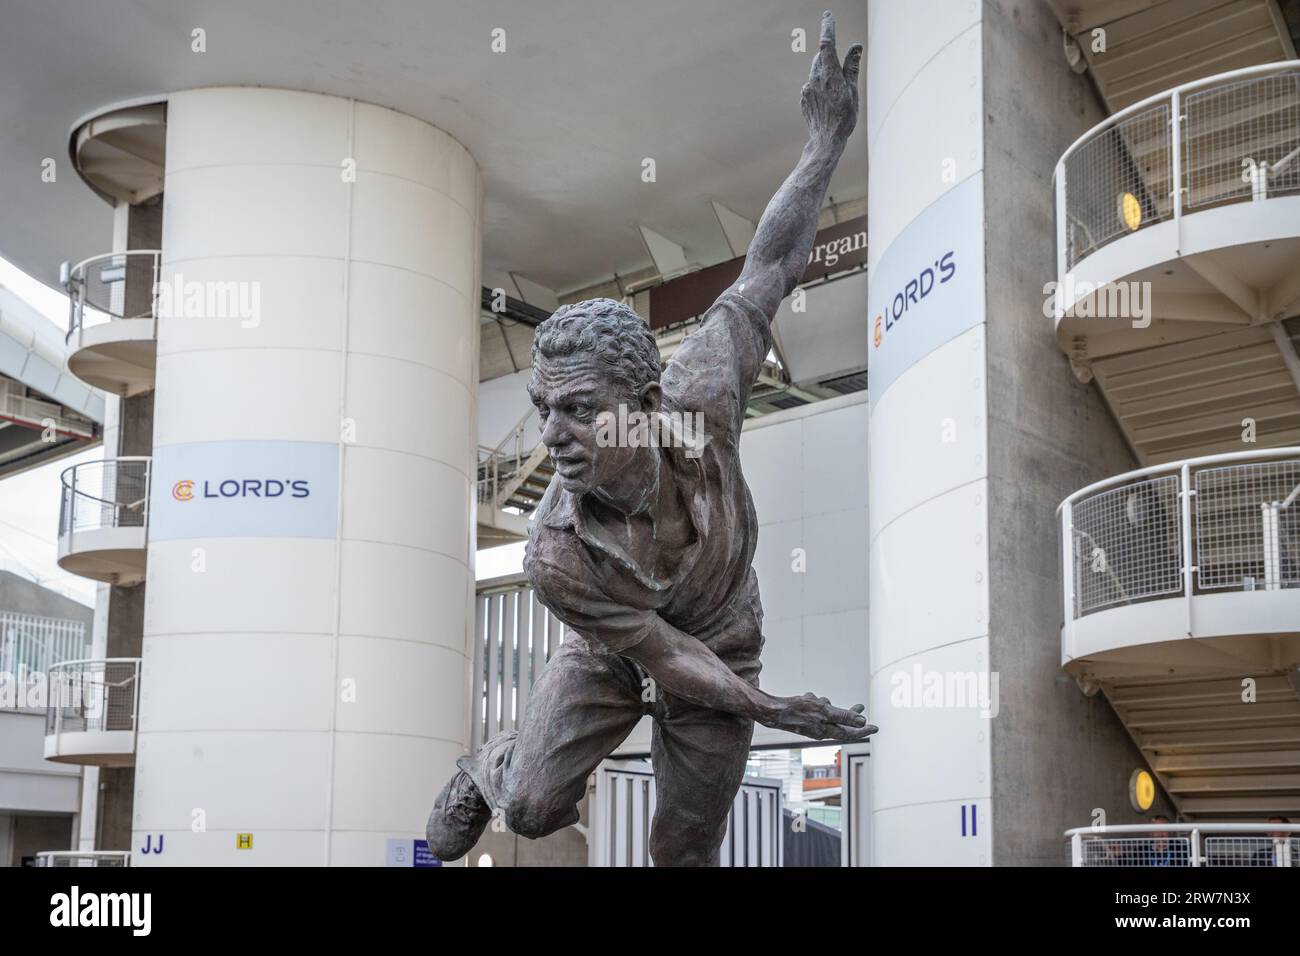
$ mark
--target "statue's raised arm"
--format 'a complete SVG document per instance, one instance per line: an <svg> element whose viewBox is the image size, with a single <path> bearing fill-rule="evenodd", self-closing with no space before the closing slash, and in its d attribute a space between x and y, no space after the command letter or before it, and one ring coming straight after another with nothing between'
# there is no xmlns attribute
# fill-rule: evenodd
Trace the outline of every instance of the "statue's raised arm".
<svg viewBox="0 0 1300 956"><path fill-rule="evenodd" d="M841 66L835 48L835 21L828 10L822 17L819 50L813 62L808 82L802 88L800 106L810 134L798 164L770 201L758 225L741 274L732 288L762 310L771 321L782 299L791 292L804 271L816 232L819 212L833 172L857 121L859 98L857 86L862 50L861 44L854 44L848 51Z"/></svg>

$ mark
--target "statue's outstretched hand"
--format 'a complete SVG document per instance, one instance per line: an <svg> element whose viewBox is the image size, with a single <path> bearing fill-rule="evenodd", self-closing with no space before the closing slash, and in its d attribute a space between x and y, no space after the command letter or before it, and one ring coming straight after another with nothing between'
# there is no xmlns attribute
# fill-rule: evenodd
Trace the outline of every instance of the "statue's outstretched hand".
<svg viewBox="0 0 1300 956"><path fill-rule="evenodd" d="M843 742L862 741L878 731L878 727L868 724L863 714L864 706L859 704L848 710L837 708L826 698L808 692L800 697L780 698L776 711L771 720L763 722L771 727L796 733L815 740L829 740Z"/></svg>
<svg viewBox="0 0 1300 956"><path fill-rule="evenodd" d="M819 51L812 64L809 81L803 86L801 94L801 110L813 138L847 140L856 123L859 100L857 85L862 51L862 44L855 44L848 50L841 68L835 48L835 21L828 10L822 17Z"/></svg>

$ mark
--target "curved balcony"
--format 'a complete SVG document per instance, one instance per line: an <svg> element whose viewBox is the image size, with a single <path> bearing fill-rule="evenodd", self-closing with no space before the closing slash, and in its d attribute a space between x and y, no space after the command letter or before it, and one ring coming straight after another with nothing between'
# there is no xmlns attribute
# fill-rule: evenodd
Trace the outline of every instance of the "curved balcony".
<svg viewBox="0 0 1300 956"><path fill-rule="evenodd" d="M1071 145L1058 162L1054 179L1057 239L1057 276L1046 311L1054 315L1059 344L1084 382L1096 378L1143 465L1231 450L1235 436L1228 429L1256 410L1261 444L1300 444L1300 357L1292 340L1300 337L1300 326L1285 321L1300 314L1300 60L1238 70L1198 80L1146 99L1110 116Z"/></svg>
<svg viewBox="0 0 1300 956"><path fill-rule="evenodd" d="M44 755L47 760L65 763L113 767L129 767L135 764L136 739L140 676L140 658L111 658L113 659L70 661L55 665L49 669Z"/></svg>
<svg viewBox="0 0 1300 956"><path fill-rule="evenodd" d="M1247 665L1282 674L1300 664L1300 447L1206 457L1139 470L1099 482L1072 494L1060 507L1063 546L1065 623L1062 632L1062 666L1079 678L1103 679L1118 674L1215 674ZM1225 639L1207 646L1205 638Z"/></svg>
<svg viewBox="0 0 1300 956"><path fill-rule="evenodd" d="M1300 867L1300 825L1275 822L1207 822L1198 824L1166 823L1074 828L1066 831L1072 867L1216 867L1255 868Z"/></svg>
<svg viewBox="0 0 1300 956"><path fill-rule="evenodd" d="M126 397L153 390L155 381L158 298L156 293L161 254L157 249L101 254L78 263L67 270L64 279L70 302L70 322L66 340L69 347L68 369L89 385Z"/></svg>
<svg viewBox="0 0 1300 956"><path fill-rule="evenodd" d="M150 459L146 457L123 457L79 464L63 471L58 543L58 563L65 571L102 582L125 586L137 584L144 580L146 561Z"/></svg>
<svg viewBox="0 0 1300 956"><path fill-rule="evenodd" d="M1088 695L1102 690L1180 813L1189 818L1262 817L1300 813L1300 540L1300 447L1208 457L1143 469L1103 481L1076 492L1061 505L1064 606L1062 665Z"/></svg>

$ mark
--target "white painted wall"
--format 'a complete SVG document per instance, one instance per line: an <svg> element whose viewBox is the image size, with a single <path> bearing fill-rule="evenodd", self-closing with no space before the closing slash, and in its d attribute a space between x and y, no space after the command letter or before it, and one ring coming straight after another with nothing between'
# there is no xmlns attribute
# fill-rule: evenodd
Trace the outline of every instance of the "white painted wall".
<svg viewBox="0 0 1300 956"><path fill-rule="evenodd" d="M529 415L532 406L525 389L531 373L531 367L509 375L478 383L478 445L488 448L496 448L501 444L521 420L527 416L521 443L526 455L541 441L536 414Z"/></svg>
<svg viewBox="0 0 1300 956"><path fill-rule="evenodd" d="M741 439L742 463L761 527L754 564L759 578L764 611L763 689L784 697L814 691L845 707L867 701L868 627L868 501L864 492L868 463L866 435L870 409L864 392L795 409L748 422ZM756 744L790 739L790 735L759 727L755 735ZM795 569L801 558L805 571Z"/></svg>
<svg viewBox="0 0 1300 956"><path fill-rule="evenodd" d="M44 761L45 716L43 712L4 710L0 712L0 811L69 814L79 810L80 767Z"/></svg>
<svg viewBox="0 0 1300 956"><path fill-rule="evenodd" d="M990 726L976 708L917 706L901 694L916 675L988 671L987 449L983 318L981 5L973 0L927 0L909 5L871 0L866 96L871 170L869 198L871 315L881 314L898 290L945 249L961 248L956 264L965 285L949 287L894 325L872 349L871 384L870 555L871 715L881 729L872 745L872 858L877 865L990 865L991 861ZM953 235L975 238L955 248ZM950 210L960 210L963 222L953 222ZM937 331L951 324L952 336Z"/></svg>
<svg viewBox="0 0 1300 956"><path fill-rule="evenodd" d="M159 323L151 540L149 548L134 842L165 833L164 855L137 855L136 864L383 865L387 838L420 838L429 806L467 742L467 624L473 585L472 472L475 446L481 181L473 156L442 131L397 112L345 99L273 89L215 88L178 93L169 98L163 280L258 283L261 315L255 325L245 317L172 317ZM292 500L204 499L178 500L171 494L174 480L294 478L299 468L329 505L308 519ZM253 833L253 850L236 849L237 833ZM208 474L182 473L206 456ZM276 531L260 535L253 514ZM201 810L206 831L192 829Z"/></svg>

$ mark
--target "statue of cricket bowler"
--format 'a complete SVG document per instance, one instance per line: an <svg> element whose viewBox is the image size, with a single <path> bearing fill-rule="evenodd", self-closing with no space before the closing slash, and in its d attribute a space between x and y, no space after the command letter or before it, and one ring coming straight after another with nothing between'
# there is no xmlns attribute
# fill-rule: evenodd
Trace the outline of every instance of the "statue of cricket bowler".
<svg viewBox="0 0 1300 956"><path fill-rule="evenodd" d="M475 755L458 760L459 771L438 796L426 829L430 848L441 860L456 860L471 851L497 808L512 832L534 839L576 822L589 775L647 713L654 718L652 753L658 799L648 846L657 866L717 865L727 817L745 771L754 722L821 740L860 741L874 733L858 705L846 711L813 694L785 699L759 690L762 612L753 561L758 525L737 450L749 393L771 345L771 320L804 271L830 178L856 122L861 45L851 47L841 68L834 45L834 22L828 11L801 106L810 134L799 161L763 214L738 281L721 295L662 371L656 340L643 319L619 302L601 298L564 306L536 329L530 392L556 472L532 525L523 567L540 600L571 629L534 686L521 730L494 737ZM684 441L597 441L619 409L667 420L702 420L705 434L686 437L670 426L659 431Z"/></svg>

